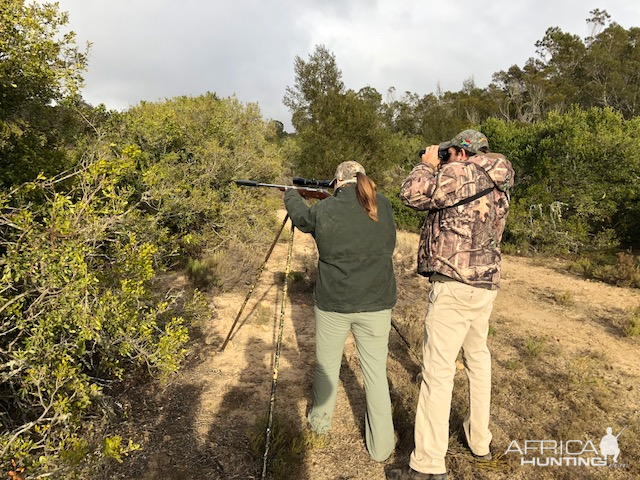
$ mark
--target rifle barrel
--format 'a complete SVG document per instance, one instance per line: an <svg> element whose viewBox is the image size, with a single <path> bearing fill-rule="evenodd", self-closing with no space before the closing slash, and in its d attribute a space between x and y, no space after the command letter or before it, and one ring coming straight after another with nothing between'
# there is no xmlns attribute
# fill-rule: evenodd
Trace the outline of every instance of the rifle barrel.
<svg viewBox="0 0 640 480"><path fill-rule="evenodd" d="M329 197L331 194L325 190L320 188L314 188L297 186L287 185L268 184L250 180L235 180L235 183L240 186L257 187L264 187L277 188L283 191L290 189L295 189L304 197L322 199Z"/></svg>
<svg viewBox="0 0 640 480"><path fill-rule="evenodd" d="M628 425L626 425L619 433L617 436L616 434L616 438L618 438L622 432L626 429Z"/></svg>
<svg viewBox="0 0 640 480"><path fill-rule="evenodd" d="M249 180L236 180L235 183L240 186L250 186L255 187L259 186L259 183L255 181Z"/></svg>
<svg viewBox="0 0 640 480"><path fill-rule="evenodd" d="M288 187L290 186L282 185L271 184L261 183L256 181L250 180L236 180L235 183L240 186L261 187L271 187L284 189Z"/></svg>

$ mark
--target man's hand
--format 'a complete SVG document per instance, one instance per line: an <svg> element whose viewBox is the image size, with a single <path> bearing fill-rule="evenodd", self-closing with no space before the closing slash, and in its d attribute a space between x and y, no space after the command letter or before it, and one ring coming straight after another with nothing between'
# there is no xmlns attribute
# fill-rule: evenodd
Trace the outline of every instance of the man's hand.
<svg viewBox="0 0 640 480"><path fill-rule="evenodd" d="M436 169L440 166L440 160L438 156L438 151L439 145L431 145L426 148L424 153L421 158L423 163L428 164L432 166Z"/></svg>

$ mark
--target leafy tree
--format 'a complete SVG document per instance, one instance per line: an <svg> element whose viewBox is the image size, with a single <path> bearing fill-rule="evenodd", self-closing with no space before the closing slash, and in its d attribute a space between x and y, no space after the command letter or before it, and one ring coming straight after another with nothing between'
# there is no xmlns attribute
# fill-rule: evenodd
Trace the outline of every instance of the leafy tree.
<svg viewBox="0 0 640 480"><path fill-rule="evenodd" d="M78 98L78 90L82 83L82 73L86 64L86 54L80 51L75 44L75 36L73 32L60 35L61 28L65 26L68 20L67 14L59 12L57 4L33 4L26 6L24 0L0 0L0 156L3 160L0 166L0 186L7 186L35 178L40 170L51 176L70 166L63 147L68 138L69 124L78 120L70 111L60 108L62 104Z"/></svg>
<svg viewBox="0 0 640 480"><path fill-rule="evenodd" d="M460 131L473 125L477 125L491 116L496 115L498 108L494 92L477 88L471 77L464 82L463 90L459 92L441 92L420 97L407 91L399 100L393 100L383 107L385 123L394 131L411 137L415 136L421 138L421 145L428 144L436 144L451 138ZM392 88L389 93L394 93Z"/></svg>
<svg viewBox="0 0 640 480"><path fill-rule="evenodd" d="M523 68L514 65L506 71L497 72L493 78L493 83L489 88L502 92L503 98L499 100L501 118L529 122L544 118L552 110L563 112L575 104L587 109L593 107L612 107L628 119L639 114L640 103L640 28L634 27L626 30L616 23L611 23L609 14L603 10L595 9L587 21L592 27L592 35L584 39L555 27L548 28L544 37L535 44L538 58L530 58Z"/></svg>
<svg viewBox="0 0 640 480"><path fill-rule="evenodd" d="M255 265L255 248L270 241L264 231L275 228L277 208L282 200L260 189L237 188L233 180L250 179L271 183L282 176L282 160L279 148L280 139L276 123L263 121L256 104L244 105L234 98L221 99L211 92L197 97L179 97L158 103L142 102L117 118L109 135L118 156L131 151L136 151L137 172L126 180L134 187L142 209L152 215L158 231L165 233L163 260L171 264L188 264L200 269L200 262L206 262L208 271L222 268L226 262L236 262L236 268L223 268L227 272L197 274L206 277L212 274L214 284L230 286Z"/></svg>
<svg viewBox="0 0 640 480"><path fill-rule="evenodd" d="M583 67L585 74L584 82L578 85L577 100L580 105L610 107L622 113L623 117L628 119L640 115L640 28L634 27L627 30L615 23L611 23L606 29L594 36L587 39L588 51ZM595 9L591 22L600 25L604 25L604 21L610 17L606 13Z"/></svg>
<svg viewBox="0 0 640 480"><path fill-rule="evenodd" d="M292 123L297 133L298 154L293 160L293 168L298 175L329 178L341 158L335 148L336 144L334 140L340 126L337 117L347 111L345 101L345 89L335 56L321 44L309 58L308 62L297 56L294 61L295 83L294 88L288 87L283 101L292 113Z"/></svg>
<svg viewBox="0 0 640 480"><path fill-rule="evenodd" d="M565 114L551 113L543 120L531 125L489 120L480 127L488 135L492 149L504 153L513 161L517 174L517 182L513 191L512 213L508 225L507 240L523 245L528 243L537 250L551 249L578 252L590 249L604 249L614 247L621 241L628 245L635 245L639 223L636 216L630 217L630 213L637 213L637 201L639 190L640 161L636 153L640 147L637 120L625 121L621 114L610 108L592 108L585 111L575 107Z"/></svg>
<svg viewBox="0 0 640 480"><path fill-rule="evenodd" d="M385 183L385 172L397 161L401 148L401 136L393 134L384 122L382 96L372 87L365 87L357 91L345 89L334 55L323 46L318 46L307 62L297 56L295 62L296 83L294 88L288 87L283 103L292 111L292 122L297 132L296 141L299 147L291 161L295 174L320 178L331 178L336 166L343 161L355 160L361 163L372 177L381 183Z"/></svg>
<svg viewBox="0 0 640 480"><path fill-rule="evenodd" d="M384 105L383 117L386 124L395 132L403 132L404 134L414 136L419 134L420 130L420 123L415 112L416 106L420 100L419 95L409 92L405 92L400 99L395 99L395 87L390 87L387 93L387 97L391 100Z"/></svg>
<svg viewBox="0 0 640 480"><path fill-rule="evenodd" d="M318 122L331 111L335 101L340 95L344 94L345 88L341 78L341 72L338 68L335 56L327 49L323 45L319 45L310 57L308 62L297 56L294 61L295 83L293 88L287 86L284 103L292 113L292 124L298 132Z"/></svg>

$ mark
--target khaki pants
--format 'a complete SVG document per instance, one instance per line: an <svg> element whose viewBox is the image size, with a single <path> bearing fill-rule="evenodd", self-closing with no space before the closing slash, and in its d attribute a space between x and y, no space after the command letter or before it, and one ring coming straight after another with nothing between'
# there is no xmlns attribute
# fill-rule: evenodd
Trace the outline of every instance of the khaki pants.
<svg viewBox="0 0 640 480"><path fill-rule="evenodd" d="M350 330L353 334L363 375L367 407L365 417L365 437L367 449L373 460L383 461L389 457L395 446L394 432L386 366L388 351L388 342L391 325L391 310L345 314L320 310L316 306L315 310L316 326L316 364L313 386L313 406L308 415L308 420L312 429L319 434L326 433L330 428L337 395L340 368L345 342Z"/></svg>
<svg viewBox="0 0 640 480"><path fill-rule="evenodd" d="M497 291L477 288L455 281L435 281L429 296L429 303L425 321L423 352L422 380L415 421L415 447L410 458L410 466L418 472L438 474L446 472L445 457L448 448L449 428L449 419L455 371L455 361L461 348L469 383L470 401L469 412L463 423L468 443L473 453L480 455L487 455L492 437L489 426L491 387L491 358L487 343L489 319Z"/></svg>

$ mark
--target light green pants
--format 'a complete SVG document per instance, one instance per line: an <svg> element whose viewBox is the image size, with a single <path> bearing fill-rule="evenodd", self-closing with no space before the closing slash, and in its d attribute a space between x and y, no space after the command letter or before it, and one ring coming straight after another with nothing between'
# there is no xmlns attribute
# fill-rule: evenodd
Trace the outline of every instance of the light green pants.
<svg viewBox="0 0 640 480"><path fill-rule="evenodd" d="M367 449L372 459L384 462L391 454L395 445L391 406L386 367L389 335L391 324L391 309L372 312L351 313L347 314L323 311L315 307L316 329L316 364L313 386L313 406L308 415L308 421L315 432L322 434L329 430L336 401L342 355L347 335L351 331L355 339L359 361L362 368L367 406L365 418L365 437Z"/></svg>

